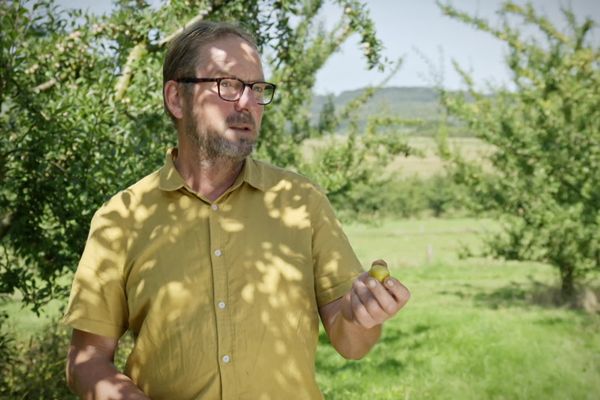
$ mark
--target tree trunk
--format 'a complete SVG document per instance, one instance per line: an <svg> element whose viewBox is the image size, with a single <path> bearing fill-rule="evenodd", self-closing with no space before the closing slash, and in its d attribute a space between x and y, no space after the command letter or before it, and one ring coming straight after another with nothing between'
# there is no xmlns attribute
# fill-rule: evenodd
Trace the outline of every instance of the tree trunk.
<svg viewBox="0 0 600 400"><path fill-rule="evenodd" d="M569 302L574 300L575 294L574 270L574 266L570 265L560 265L561 281L561 296L564 301Z"/></svg>

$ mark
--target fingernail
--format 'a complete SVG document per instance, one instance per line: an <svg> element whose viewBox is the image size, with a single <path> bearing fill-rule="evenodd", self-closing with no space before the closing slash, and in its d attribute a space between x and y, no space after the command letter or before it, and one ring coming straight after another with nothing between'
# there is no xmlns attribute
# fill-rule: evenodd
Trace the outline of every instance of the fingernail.
<svg viewBox="0 0 600 400"><path fill-rule="evenodd" d="M371 288L375 288L376 286L376 281L374 279L370 279L368 282L368 286Z"/></svg>
<svg viewBox="0 0 600 400"><path fill-rule="evenodd" d="M387 279L385 283L386 283L386 285L390 287L394 286L394 283L392 279Z"/></svg>

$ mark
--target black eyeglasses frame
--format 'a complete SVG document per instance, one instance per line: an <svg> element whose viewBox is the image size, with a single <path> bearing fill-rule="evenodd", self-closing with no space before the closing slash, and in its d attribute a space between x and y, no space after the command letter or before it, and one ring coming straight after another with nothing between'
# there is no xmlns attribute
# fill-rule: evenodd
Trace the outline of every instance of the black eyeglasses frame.
<svg viewBox="0 0 600 400"><path fill-rule="evenodd" d="M194 84L201 83L216 82L217 84L218 95L222 100L230 102L237 102L242 96L244 92L246 87L249 87L252 91L255 84L266 84L272 86L272 94L270 100L267 102L256 102L261 105L266 105L270 104L273 100L277 86L274 84L269 82L263 81L245 82L238 78L234 77L201 78L199 77L183 77L181 78L175 79L176 82L181 83L190 83ZM239 95L236 99L228 99L224 98L221 94L221 81L226 79L231 80L235 80L241 82L243 88Z"/></svg>

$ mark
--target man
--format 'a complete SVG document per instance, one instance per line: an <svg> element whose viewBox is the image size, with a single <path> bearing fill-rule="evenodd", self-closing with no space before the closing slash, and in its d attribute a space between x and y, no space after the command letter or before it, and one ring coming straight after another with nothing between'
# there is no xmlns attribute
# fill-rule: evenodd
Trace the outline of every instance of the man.
<svg viewBox="0 0 600 400"><path fill-rule="evenodd" d="M301 176L249 158L258 135L264 107L271 101L276 85L265 82L260 58L252 37L234 25L200 21L186 29L169 46L163 69L165 107L178 131L178 147L168 152L164 167L108 200L94 215L88 240L75 276L69 304L64 321L74 329L67 364L67 379L72 390L84 399L322 399L315 381L314 367L319 314L332 344L344 358L361 359L379 339L382 323L394 315L409 299L409 291L393 277L381 284L364 273L323 193ZM112 364L119 338L129 329L136 341L123 374Z"/></svg>

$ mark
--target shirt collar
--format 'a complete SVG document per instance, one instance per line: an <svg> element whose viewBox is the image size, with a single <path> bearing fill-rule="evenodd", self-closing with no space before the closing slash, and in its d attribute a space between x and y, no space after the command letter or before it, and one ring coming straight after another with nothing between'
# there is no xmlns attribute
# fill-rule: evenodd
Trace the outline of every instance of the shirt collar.
<svg viewBox="0 0 600 400"><path fill-rule="evenodd" d="M161 169L159 173L159 189L166 191L175 191L185 186L185 182L177 170L174 165L173 158L177 153L177 148L170 148L167 152L165 158L165 164Z"/></svg>
<svg viewBox="0 0 600 400"><path fill-rule="evenodd" d="M159 176L159 189L166 191L176 191L185 186L185 182L175 167L173 160L177 153L177 148L170 148L166 153L164 166L160 169ZM247 156L242 171L232 186L232 190L241 185L242 182L246 182L253 187L262 191L266 190L265 178L261 167L258 162Z"/></svg>
<svg viewBox="0 0 600 400"><path fill-rule="evenodd" d="M244 168L242 172L243 180L253 187L264 192L267 186L265 181L264 170L259 163L255 160L249 157L247 157L245 161Z"/></svg>

